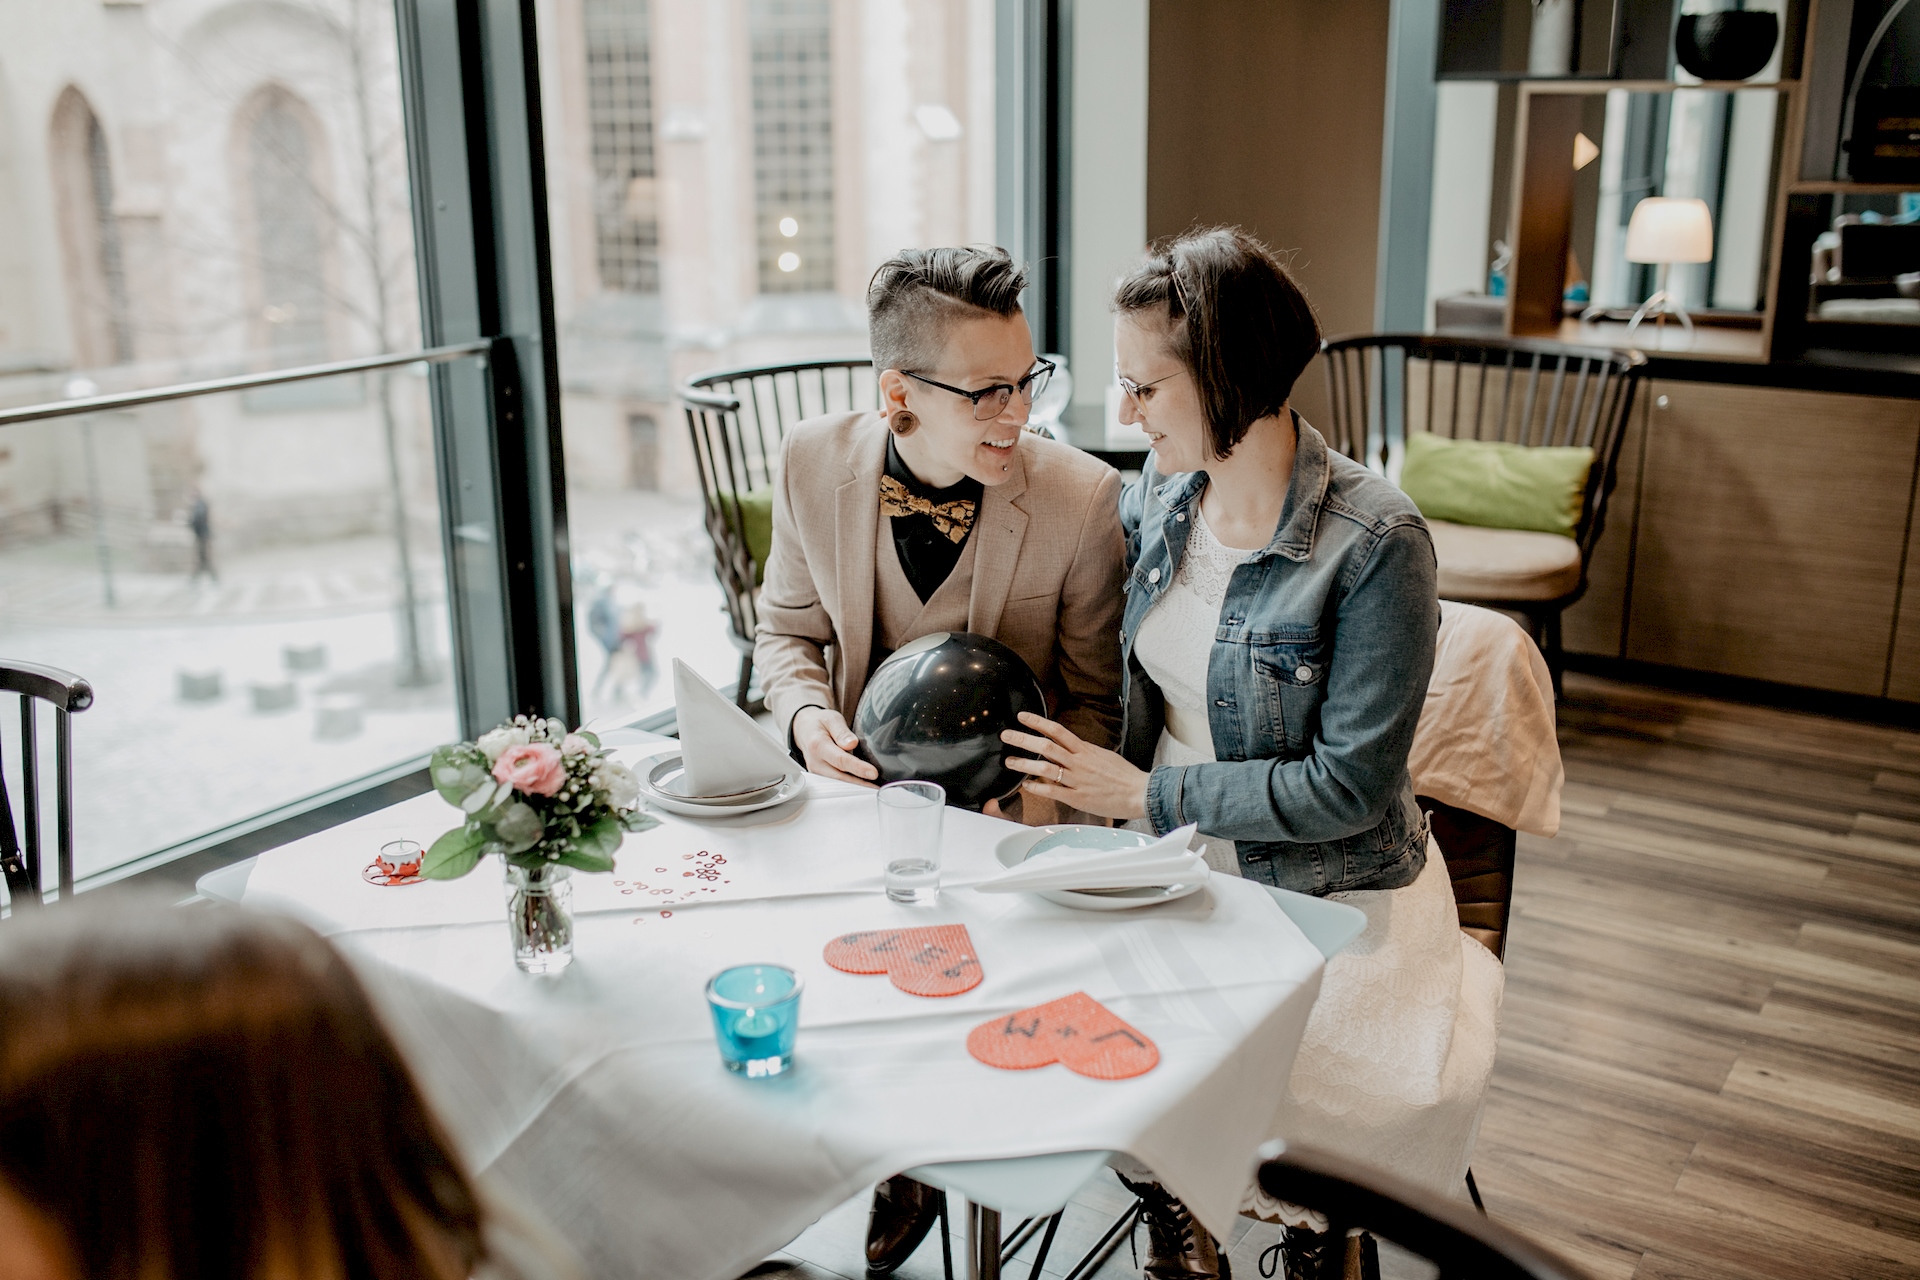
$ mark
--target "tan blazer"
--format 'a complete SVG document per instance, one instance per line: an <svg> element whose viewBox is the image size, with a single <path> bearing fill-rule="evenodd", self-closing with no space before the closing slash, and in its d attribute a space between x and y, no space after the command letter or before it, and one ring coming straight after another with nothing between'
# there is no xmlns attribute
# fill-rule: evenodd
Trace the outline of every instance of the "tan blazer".
<svg viewBox="0 0 1920 1280"><path fill-rule="evenodd" d="M1119 629L1123 603L1124 543L1118 517L1119 474L1090 454L1023 432L1006 482L986 488L971 536L975 544L967 627L1013 647L1037 674L1058 719L1088 740L1111 747L1120 727ZM837 709L852 723L873 659L879 483L884 468L888 428L876 412L827 415L798 424L785 440L774 500L772 545L760 594L754 659L774 722L789 740L793 715L808 704Z"/></svg>

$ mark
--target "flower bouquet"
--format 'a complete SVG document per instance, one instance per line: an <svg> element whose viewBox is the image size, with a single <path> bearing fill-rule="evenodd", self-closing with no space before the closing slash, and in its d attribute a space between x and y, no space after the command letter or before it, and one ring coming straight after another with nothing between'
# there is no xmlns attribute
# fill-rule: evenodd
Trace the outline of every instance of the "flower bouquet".
<svg viewBox="0 0 1920 1280"><path fill-rule="evenodd" d="M438 794L465 813L465 822L439 837L425 853L420 874L429 879L454 879L468 874L485 854L499 854L506 863L509 915L518 965L529 972L554 972L567 966L572 956L571 871L610 872L625 833L657 826L658 820L634 808L640 792L633 774L585 731L568 732L561 721L521 715L471 742L442 746L433 753L429 775Z"/></svg>

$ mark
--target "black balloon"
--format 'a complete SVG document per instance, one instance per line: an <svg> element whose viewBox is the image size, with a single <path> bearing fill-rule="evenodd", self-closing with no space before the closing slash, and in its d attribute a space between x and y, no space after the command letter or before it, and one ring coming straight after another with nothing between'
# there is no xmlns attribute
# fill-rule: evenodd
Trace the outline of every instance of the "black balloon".
<svg viewBox="0 0 1920 1280"><path fill-rule="evenodd" d="M878 767L881 781L920 780L941 784L950 804L974 809L1012 794L1027 776L1007 766L1007 756L1021 754L999 741L1003 729L1020 727L1017 717L1023 711L1047 714L1040 684L1021 656L1002 642L980 634L947 632L928 635L903 646L875 669L858 705L852 731L861 739L859 752Z"/></svg>

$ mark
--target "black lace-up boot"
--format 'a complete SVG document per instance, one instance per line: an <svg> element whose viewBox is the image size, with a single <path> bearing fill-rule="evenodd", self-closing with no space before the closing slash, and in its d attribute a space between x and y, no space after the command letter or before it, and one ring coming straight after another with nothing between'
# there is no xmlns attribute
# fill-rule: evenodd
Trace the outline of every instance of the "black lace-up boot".
<svg viewBox="0 0 1920 1280"><path fill-rule="evenodd" d="M1212 1234L1192 1216L1187 1207L1156 1182L1136 1182L1116 1173L1119 1181L1142 1201L1149 1237L1148 1257L1144 1272L1152 1280L1231 1280L1230 1265Z"/></svg>

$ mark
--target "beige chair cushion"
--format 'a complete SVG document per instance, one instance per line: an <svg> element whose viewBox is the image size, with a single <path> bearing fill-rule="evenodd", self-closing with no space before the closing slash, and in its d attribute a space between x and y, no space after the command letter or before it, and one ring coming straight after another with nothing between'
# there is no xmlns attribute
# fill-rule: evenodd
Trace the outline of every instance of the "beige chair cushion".
<svg viewBox="0 0 1920 1280"><path fill-rule="evenodd" d="M1430 519L1429 525L1438 561L1438 594L1445 599L1475 601L1531 601L1556 599L1574 590L1580 582L1581 560L1578 544L1570 537L1551 533L1478 527Z"/></svg>

